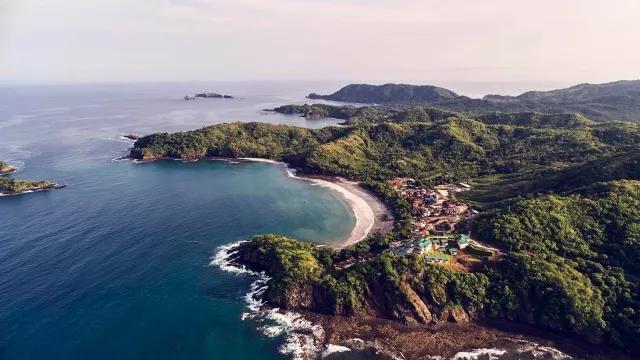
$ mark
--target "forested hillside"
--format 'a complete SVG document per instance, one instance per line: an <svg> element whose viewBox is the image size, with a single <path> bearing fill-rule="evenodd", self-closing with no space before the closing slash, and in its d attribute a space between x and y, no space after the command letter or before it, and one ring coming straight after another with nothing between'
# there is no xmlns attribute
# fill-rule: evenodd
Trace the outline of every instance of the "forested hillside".
<svg viewBox="0 0 640 360"><path fill-rule="evenodd" d="M168 157L175 158L196 158L208 156L229 157L263 157L287 161L309 172L325 174L339 174L358 179L386 179L397 176L410 176L425 182L452 180L467 180L493 175L505 175L545 169L555 169L599 159L640 143L640 130L638 126L618 123L572 125L567 129L564 121L558 128L505 125L488 125L476 120L465 118L450 118L443 120L424 122L386 123L375 125L344 127L332 127L316 130L285 126L254 123L238 123L217 125L190 132L170 134L156 134L139 139L130 153L132 157L145 160Z"/></svg>
<svg viewBox="0 0 640 360"><path fill-rule="evenodd" d="M640 122L640 79L630 81L619 81L603 84L581 84L568 88L549 91L530 91L517 96L488 95L481 99L475 99L459 95L449 90L433 86L421 86L401 84L370 85L354 84L346 86L331 95L310 94L308 98L357 103L370 103L390 105L426 105L446 110L478 115L494 112L518 112L535 111L547 113L577 112L595 121L614 121L619 120Z"/></svg>

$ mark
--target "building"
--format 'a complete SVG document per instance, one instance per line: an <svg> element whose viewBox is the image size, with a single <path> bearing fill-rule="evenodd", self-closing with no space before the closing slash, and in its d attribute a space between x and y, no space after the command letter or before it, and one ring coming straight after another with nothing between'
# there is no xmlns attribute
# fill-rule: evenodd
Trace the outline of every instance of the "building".
<svg viewBox="0 0 640 360"><path fill-rule="evenodd" d="M407 255L414 253L414 249L415 250L413 246L412 246L407 245L392 249L392 252L398 255L404 256Z"/></svg>
<svg viewBox="0 0 640 360"><path fill-rule="evenodd" d="M463 249L467 247L469 243L469 240L467 235L463 234L459 234L456 238L456 242L458 246L459 249Z"/></svg>
<svg viewBox="0 0 640 360"><path fill-rule="evenodd" d="M421 254L425 254L431 252L433 249L433 245L432 241L428 240L424 238L420 238L418 244L420 251Z"/></svg>

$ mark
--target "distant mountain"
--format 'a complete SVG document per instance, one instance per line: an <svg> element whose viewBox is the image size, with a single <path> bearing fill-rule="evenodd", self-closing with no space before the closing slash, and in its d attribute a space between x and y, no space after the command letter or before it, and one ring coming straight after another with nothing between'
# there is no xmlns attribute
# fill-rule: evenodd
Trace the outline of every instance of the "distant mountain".
<svg viewBox="0 0 640 360"><path fill-rule="evenodd" d="M314 99L321 99L347 102L364 103L431 103L451 100L460 96L454 92L440 87L427 85L387 84L381 85L351 84L330 95L319 95L315 93L311 93L307 98Z"/></svg>
<svg viewBox="0 0 640 360"><path fill-rule="evenodd" d="M640 122L640 80L629 80L600 84L582 84L567 88L548 91L529 91L517 96L488 95L479 100L459 95L452 91L434 86L421 86L401 84L370 85L358 84L349 85L330 95L309 94L309 98L347 102L374 103L385 105L393 105L414 104L427 105L450 111L464 112L479 115L495 112L523 112L534 111L548 114L555 113L579 113L595 121L604 121L619 120Z"/></svg>
<svg viewBox="0 0 640 360"><path fill-rule="evenodd" d="M556 104L567 103L592 102L611 102L617 99L632 98L636 99L640 98L640 80L626 80L602 84L580 84L567 88L548 91L529 91L515 97L503 96L500 100L507 100L514 99L518 101ZM493 96L489 95L483 99L492 100Z"/></svg>

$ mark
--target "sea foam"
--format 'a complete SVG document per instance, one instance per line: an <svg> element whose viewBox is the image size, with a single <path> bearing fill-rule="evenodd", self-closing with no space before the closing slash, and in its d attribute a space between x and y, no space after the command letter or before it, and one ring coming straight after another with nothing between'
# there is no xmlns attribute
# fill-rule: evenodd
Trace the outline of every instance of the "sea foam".
<svg viewBox="0 0 640 360"><path fill-rule="evenodd" d="M254 281L251 285L249 291L244 297L248 311L241 315L241 319L255 321L258 325L258 330L264 335L270 337L284 337L284 343L280 346L279 351L284 354L291 355L295 360L315 357L329 348L322 346L325 334L323 328L308 321L300 314L289 311L283 311L278 308L267 308L265 303L262 299L270 277L263 272L256 272L235 264L231 260L232 256L237 253L237 246L246 241L240 241L218 247L211 261L211 265L218 266L221 270L240 275L245 275L255 277Z"/></svg>
<svg viewBox="0 0 640 360"><path fill-rule="evenodd" d="M485 348L480 349L476 349L471 351L465 352L460 352L455 355L451 360L474 360L483 358L484 359L495 360L500 359L500 357L506 353L506 350L495 349Z"/></svg>

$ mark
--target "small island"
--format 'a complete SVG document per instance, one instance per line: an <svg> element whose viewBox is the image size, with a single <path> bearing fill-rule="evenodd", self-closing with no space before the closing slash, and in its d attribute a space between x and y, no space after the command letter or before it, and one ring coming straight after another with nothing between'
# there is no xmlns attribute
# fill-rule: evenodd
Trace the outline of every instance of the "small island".
<svg viewBox="0 0 640 360"><path fill-rule="evenodd" d="M58 184L47 181L33 181L12 179L4 178L0 178L0 197L7 196L17 195L50 190L64 188L65 185Z"/></svg>
<svg viewBox="0 0 640 360"><path fill-rule="evenodd" d="M0 177L0 197L7 196L16 195L62 188L66 186L64 185L58 184L47 181L37 181L21 180L4 177ZM12 173L16 171L16 168L5 162L0 161L0 175Z"/></svg>
<svg viewBox="0 0 640 360"><path fill-rule="evenodd" d="M220 99L233 99L233 96L229 95L222 94L216 93L198 93L191 97L187 94L184 98L185 101L194 100L197 98L201 98Z"/></svg>
<svg viewBox="0 0 640 360"><path fill-rule="evenodd" d="M7 174L11 173L16 171L16 168L5 162L0 161L0 175Z"/></svg>

